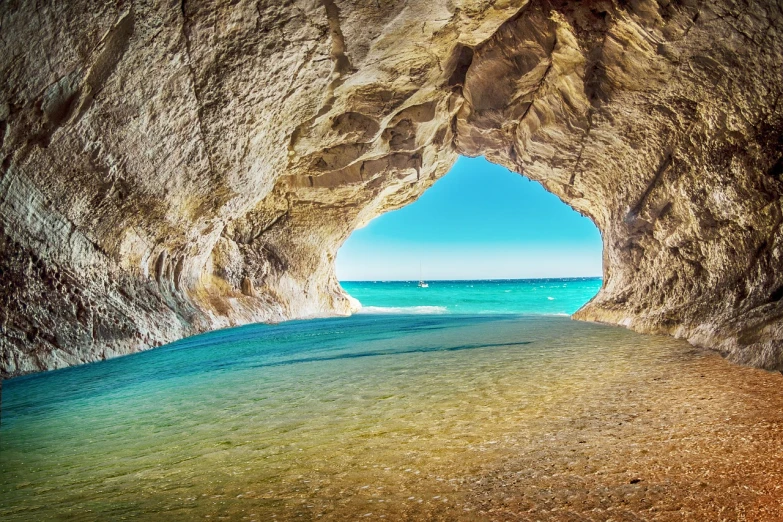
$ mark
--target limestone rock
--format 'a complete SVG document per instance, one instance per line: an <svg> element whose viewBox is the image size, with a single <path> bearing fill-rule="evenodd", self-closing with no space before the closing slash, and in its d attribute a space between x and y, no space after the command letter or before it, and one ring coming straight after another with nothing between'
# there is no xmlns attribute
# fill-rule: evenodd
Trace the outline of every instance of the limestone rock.
<svg viewBox="0 0 783 522"><path fill-rule="evenodd" d="M350 232L381 213L413 201L453 164L458 154L482 155L540 183L599 225L604 240L604 286L576 318L625 325L640 331L672 334L725 353L736 362L783 369L782 193L783 149L783 11L778 2L696 1L412 0L244 0L172 3L77 0L39 5L16 0L0 4L0 368L3 377L86 362L144 349L216 327L350 312L355 305L339 286L333 271L334 254Z"/></svg>

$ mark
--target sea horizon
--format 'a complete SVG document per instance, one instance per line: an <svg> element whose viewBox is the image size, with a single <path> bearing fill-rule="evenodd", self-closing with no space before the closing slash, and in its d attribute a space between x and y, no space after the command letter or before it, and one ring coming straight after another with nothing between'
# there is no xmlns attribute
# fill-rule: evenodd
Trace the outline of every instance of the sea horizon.
<svg viewBox="0 0 783 522"><path fill-rule="evenodd" d="M520 281L551 281L572 280L603 279L603 276L574 276L552 277L538 277L516 278L487 278L449 279L428 278L418 279L339 279L338 282L356 283L395 282L416 282L420 280L424 280L430 282L482 282L505 281L513 282Z"/></svg>

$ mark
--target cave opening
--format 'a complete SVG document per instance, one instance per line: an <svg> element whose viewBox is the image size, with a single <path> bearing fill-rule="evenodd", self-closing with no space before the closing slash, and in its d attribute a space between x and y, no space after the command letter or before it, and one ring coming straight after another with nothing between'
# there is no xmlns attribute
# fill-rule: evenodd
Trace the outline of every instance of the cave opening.
<svg viewBox="0 0 783 522"><path fill-rule="evenodd" d="M337 276L346 291L361 302L364 310L381 311L452 312L507 312L571 314L592 298L601 286L602 264L602 242L599 230L591 220L575 211L538 183L480 157L473 158L462 156L447 173L430 187L415 201L397 210L385 213L353 233L338 252L336 263Z"/></svg>

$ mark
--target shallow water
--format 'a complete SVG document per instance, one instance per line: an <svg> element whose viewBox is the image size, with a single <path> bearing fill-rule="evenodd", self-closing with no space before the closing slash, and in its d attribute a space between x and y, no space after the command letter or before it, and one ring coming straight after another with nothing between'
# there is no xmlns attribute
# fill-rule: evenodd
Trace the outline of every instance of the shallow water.
<svg viewBox="0 0 783 522"><path fill-rule="evenodd" d="M5 520L209 520L378 519L397 520L778 520L783 514L783 401L780 375L734 366L713 355L667 337L642 336L626 330L555 317L428 315L360 315L349 318L250 326L210 333L147 352L105 362L5 381L0 436L0 519Z"/></svg>
<svg viewBox="0 0 783 522"><path fill-rule="evenodd" d="M503 314L508 313L534 315L571 315L597 293L603 283L600 277L588 278L571 278L463 281L428 281L429 288L418 288L418 281L395 281L341 282L343 288L363 304L362 313L416 313Z"/></svg>

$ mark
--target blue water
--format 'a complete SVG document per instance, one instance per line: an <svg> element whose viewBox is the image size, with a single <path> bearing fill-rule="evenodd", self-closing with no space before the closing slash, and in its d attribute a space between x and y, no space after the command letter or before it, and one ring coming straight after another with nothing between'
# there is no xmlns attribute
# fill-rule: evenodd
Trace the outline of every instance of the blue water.
<svg viewBox="0 0 783 522"><path fill-rule="evenodd" d="M602 283L601 277L589 278L524 279L518 280L438 281L428 281L429 288L420 288L417 281L399 281L341 282L346 291L361 302L363 308L361 313L435 313L490 314L561 315L571 315L596 294Z"/></svg>
<svg viewBox="0 0 783 522"><path fill-rule="evenodd" d="M102 362L4 381L0 440L0 520L158 521L227 520L528 520L528 516L505 515L522 509L543 520L562 520L560 508L584 510L567 519L609 519L626 509L633 477L642 477L640 496L658 498L648 513L666 512L678 492L691 498L691 472L725 462L731 465L706 474L740 485L746 476L772 477L780 440L767 431L752 433L750 420L726 431L726 418L746 411L763 430L777 423L758 414L781 411L769 396L755 398L763 407L746 407L748 378L758 385L759 375L739 369L728 374L723 359L701 355L684 342L663 336L641 336L628 330L555 316L573 312L599 288L599 279L528 281L432 282L427 290L410 283L344 283L347 290L366 304L365 312L349 317L248 326L206 333L149 351ZM714 459L714 449L722 444L736 452L736 461ZM726 484L717 481L708 496L718 499ZM717 521L719 513L686 519ZM518 504L511 512L501 509L509 499Z"/></svg>
<svg viewBox="0 0 783 522"><path fill-rule="evenodd" d="M509 449L495 443L517 430L520 420L542 417L542 405L558 404L574 395L592 395L568 387L590 385L591 379L574 381L574 372L563 372L577 357L596 362L616 376L629 372L625 354L609 362L606 350L626 350L633 335L624 330L575 322L555 315L572 313L599 289L600 279L562 279L527 281L432 281L426 290L413 283L345 283L343 287L366 306L354 317L249 325L188 338L154 350L98 363L12 379L4 383L0 443L0 519L157 520L194 520L208 517L255 520L312 518L353 519L366 513L365 505L382 492L391 503L383 508L389 519L417 518L445 508L422 505L423 498L457 498L454 490L437 478L444 475L459 477ZM459 515L466 509L464 502L448 507ZM476 453L476 441L486 441L487 447Z"/></svg>

